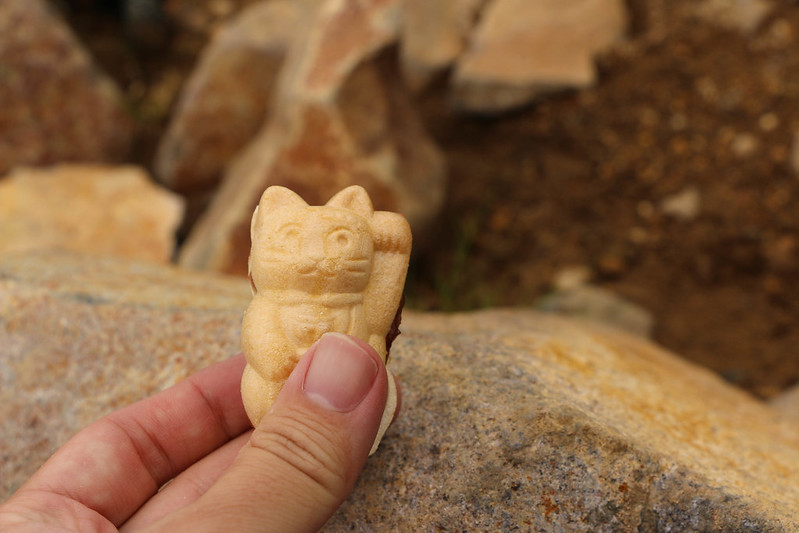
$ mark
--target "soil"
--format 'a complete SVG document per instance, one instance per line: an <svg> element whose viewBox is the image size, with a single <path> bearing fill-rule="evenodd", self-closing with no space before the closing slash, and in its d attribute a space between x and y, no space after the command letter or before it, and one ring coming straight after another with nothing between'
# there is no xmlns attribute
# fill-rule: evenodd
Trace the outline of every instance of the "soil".
<svg viewBox="0 0 799 533"><path fill-rule="evenodd" d="M547 96L529 107L493 119L453 113L443 82L418 98L427 125L447 156L450 174L449 192L438 232L429 239L433 244L414 259L408 283L408 307L450 311L496 306L529 306L552 289L556 274L569 267L588 267L592 282L650 310L655 319L654 339L673 351L719 372L724 378L765 399L799 381L799 182L799 174L791 167L794 138L799 126L799 6L783 1L753 33L725 28L691 17L689 0L673 1L667 10L659 0L634 0L629 3L633 17L630 41L599 60L599 83L591 89ZM148 167L150 154L168 113L168 103L199 49L196 36L173 40L170 53L122 61L107 47L95 54L124 87L139 87L134 105L143 119L138 161ZM670 214L663 200L687 191L699 198L699 211ZM92 49L105 32L87 30L91 26L79 12L71 18ZM159 100L152 93L159 87L168 94Z"/></svg>

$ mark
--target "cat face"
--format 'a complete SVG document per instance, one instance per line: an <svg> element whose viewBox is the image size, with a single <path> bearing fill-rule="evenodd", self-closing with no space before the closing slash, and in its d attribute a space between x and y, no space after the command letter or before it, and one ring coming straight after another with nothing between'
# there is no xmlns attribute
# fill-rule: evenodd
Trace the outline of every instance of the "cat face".
<svg viewBox="0 0 799 533"><path fill-rule="evenodd" d="M316 294L327 293L361 293L368 283L372 268L373 246L371 227L366 214L371 218L372 208L367 195L365 205L357 192L340 196L353 188L345 189L324 206L309 207L295 192L279 187L271 187L265 192L253 217L252 228L252 251L250 257L250 274L254 291L268 289L293 289Z"/></svg>

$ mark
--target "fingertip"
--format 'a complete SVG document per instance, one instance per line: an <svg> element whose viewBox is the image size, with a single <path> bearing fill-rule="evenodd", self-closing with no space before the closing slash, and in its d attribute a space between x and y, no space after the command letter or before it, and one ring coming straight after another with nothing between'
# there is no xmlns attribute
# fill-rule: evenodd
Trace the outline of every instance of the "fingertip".
<svg viewBox="0 0 799 533"><path fill-rule="evenodd" d="M378 365L373 354L351 337L336 333L326 333L320 340L311 356L311 361L303 380L302 391L309 399L324 408L342 412L350 412L363 401L370 390L378 374Z"/></svg>

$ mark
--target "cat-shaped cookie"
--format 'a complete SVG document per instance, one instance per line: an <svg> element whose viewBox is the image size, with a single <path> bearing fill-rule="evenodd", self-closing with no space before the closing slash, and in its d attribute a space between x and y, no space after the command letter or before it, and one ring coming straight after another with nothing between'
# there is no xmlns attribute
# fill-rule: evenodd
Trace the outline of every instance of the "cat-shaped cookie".
<svg viewBox="0 0 799 533"><path fill-rule="evenodd" d="M352 186L340 191L323 206L310 206L297 194L285 187L271 186L264 192L253 215L251 226L252 247L249 259L249 275L253 297L242 322L242 346L247 362L242 379L242 397L249 418L255 426L268 410L301 356L326 332L337 332L355 336L369 343L386 362L387 338L399 308L411 249L411 233L407 221L399 214L374 210L369 196L361 186ZM388 401L373 452L391 420L396 407L396 392L393 378L389 375Z"/></svg>

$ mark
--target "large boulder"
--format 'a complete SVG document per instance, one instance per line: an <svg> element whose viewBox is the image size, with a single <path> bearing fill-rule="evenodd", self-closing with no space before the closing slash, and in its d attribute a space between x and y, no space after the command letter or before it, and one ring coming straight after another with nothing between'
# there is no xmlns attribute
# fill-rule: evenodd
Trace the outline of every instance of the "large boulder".
<svg viewBox="0 0 799 533"><path fill-rule="evenodd" d="M297 24L302 30L291 44L273 97L270 118L260 132L228 168L218 193L187 239L179 259L182 266L246 275L249 250L250 218L262 192L270 185L284 185L296 191L311 204L322 204L342 188L354 184L365 186L377 209L402 212L420 236L442 205L445 180L443 157L425 132L388 53L381 53L398 38L399 0L340 1L324 0L305 12Z"/></svg>
<svg viewBox="0 0 799 533"><path fill-rule="evenodd" d="M773 410L715 376L637 337L523 310L452 315L405 313L403 333L392 348L392 365L403 384L403 411L364 471L353 494L325 528L330 531L443 530L648 531L797 531L799 520L799 430ZM0 498L11 494L65 438L93 419L172 384L189 373L237 352L240 318L249 298L247 281L107 259L100 260L71 255L35 254L0 257Z"/></svg>
<svg viewBox="0 0 799 533"><path fill-rule="evenodd" d="M0 182L0 254L41 249L61 249L165 263L170 262L175 248L175 233L183 215L183 202L178 196L155 185L143 169L133 166L80 165L73 164L44 168L19 167Z"/></svg>
<svg viewBox="0 0 799 533"><path fill-rule="evenodd" d="M44 0L3 0L0 4L0 135L0 176L18 164L37 165L68 161L96 161L111 162L123 160L130 149L132 140L132 123L124 110L120 93L112 81L95 66L90 57L64 22L54 14Z"/></svg>

